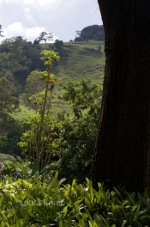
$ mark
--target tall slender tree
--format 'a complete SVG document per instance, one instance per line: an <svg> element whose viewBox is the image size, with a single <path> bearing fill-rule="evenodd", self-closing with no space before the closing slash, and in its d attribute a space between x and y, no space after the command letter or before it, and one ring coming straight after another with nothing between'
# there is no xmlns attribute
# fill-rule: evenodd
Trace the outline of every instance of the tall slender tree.
<svg viewBox="0 0 150 227"><path fill-rule="evenodd" d="M95 150L93 164L91 173L94 186L99 181L105 182L108 187L112 187L122 183L129 191L141 191L146 187L150 189L150 1L148 0L98 0L105 29L105 47L106 61L103 94L102 103L97 140Z"/></svg>

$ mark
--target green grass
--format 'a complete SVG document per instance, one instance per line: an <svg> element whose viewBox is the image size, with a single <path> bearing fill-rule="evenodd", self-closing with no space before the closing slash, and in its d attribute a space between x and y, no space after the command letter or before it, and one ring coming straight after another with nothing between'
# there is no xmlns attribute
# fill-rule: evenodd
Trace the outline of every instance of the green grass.
<svg viewBox="0 0 150 227"><path fill-rule="evenodd" d="M96 83L103 84L104 60L105 62L103 50L104 46L103 42L92 42L88 41L90 42L72 43L67 43L63 46L68 54L68 56L63 59L62 58L62 63L60 60L60 64L57 68L57 77L65 83L67 81L78 81L82 79L91 79L93 83ZM99 46L101 46L101 54L98 50Z"/></svg>

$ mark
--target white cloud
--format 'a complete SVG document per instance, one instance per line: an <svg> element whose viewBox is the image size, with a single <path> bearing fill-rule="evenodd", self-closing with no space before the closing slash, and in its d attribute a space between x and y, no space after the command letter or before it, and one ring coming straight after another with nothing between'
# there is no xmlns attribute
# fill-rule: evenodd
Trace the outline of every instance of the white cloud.
<svg viewBox="0 0 150 227"><path fill-rule="evenodd" d="M36 0L22 0L20 1L18 0L20 3L21 5L21 3L25 5L27 5L30 4L28 5L32 4L36 4ZM13 0L16 1L17 1L17 0Z"/></svg>
<svg viewBox="0 0 150 227"><path fill-rule="evenodd" d="M17 22L13 23L9 25L4 29L4 35L6 36L2 39L6 39L4 38L6 37L9 38L17 36L21 36L27 39L28 40L32 41L36 38L38 37L41 32L46 31L47 30L43 27L35 26L37 27L26 27L20 22Z"/></svg>
<svg viewBox="0 0 150 227"><path fill-rule="evenodd" d="M24 15L26 19L26 20L30 21L30 25L32 23L35 23L35 20L32 14L32 12L30 8L29 7L25 7L24 10Z"/></svg>
<svg viewBox="0 0 150 227"><path fill-rule="evenodd" d="M25 28L24 32L24 36L27 37L28 40L32 40L33 42L33 39L37 38L41 32L46 31L44 27L40 27L36 26L37 27Z"/></svg>
<svg viewBox="0 0 150 227"><path fill-rule="evenodd" d="M21 22L17 22L13 23L7 26L4 31L6 36L13 36L18 35L24 32L24 28Z"/></svg>
<svg viewBox="0 0 150 227"><path fill-rule="evenodd" d="M1 4L5 4L3 3L10 4L34 4L36 0L1 0L0 3Z"/></svg>
<svg viewBox="0 0 150 227"><path fill-rule="evenodd" d="M33 40L43 31L50 32L59 36L61 40L67 41L75 38L75 31L80 30L89 25L96 24L100 24L101 22L97 0L0 0L0 22L5 30L5 38L9 38L9 37L18 35L23 36L27 39Z"/></svg>
<svg viewBox="0 0 150 227"><path fill-rule="evenodd" d="M5 37L9 38L19 36L21 36L29 41L34 41L40 34L40 33L44 31L45 32L49 32L43 27L36 26L34 27L26 27L20 22L17 22L13 23L7 26L4 30L4 35L3 39L1 36L0 41L1 41L5 39ZM57 39L59 38L55 35L53 35L53 42ZM50 42L52 42L51 40Z"/></svg>
<svg viewBox="0 0 150 227"><path fill-rule="evenodd" d="M37 0L37 3L41 5L45 5L56 4L60 4L61 0Z"/></svg>
<svg viewBox="0 0 150 227"><path fill-rule="evenodd" d="M45 6L52 4L58 4L63 0L0 0L0 4L5 4L3 3L9 4L13 4L28 5L33 5L34 3L34 6L39 5L47 5Z"/></svg>

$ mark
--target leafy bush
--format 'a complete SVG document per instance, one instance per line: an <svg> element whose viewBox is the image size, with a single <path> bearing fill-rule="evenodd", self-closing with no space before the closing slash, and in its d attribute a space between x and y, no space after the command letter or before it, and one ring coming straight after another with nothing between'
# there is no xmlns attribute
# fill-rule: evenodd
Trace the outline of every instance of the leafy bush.
<svg viewBox="0 0 150 227"><path fill-rule="evenodd" d="M57 128L56 124L53 123L54 121L51 115L51 102L53 89L55 85L55 84L59 84L58 80L54 78L55 76L51 72L52 68L55 63L55 62L59 61L59 57L56 52L52 51L47 51L45 50L41 52L42 56L41 60L44 60L44 66L46 67L46 71L40 72L39 74L44 85L44 90L39 93L35 94L33 94L30 98L35 105L36 109L36 115L31 118L29 122L29 130L24 133L21 138L21 142L17 144L23 149L23 150L27 157L31 162L37 161L38 162L39 170L40 171L47 165L51 162L51 159L52 155L55 145L57 134Z"/></svg>
<svg viewBox="0 0 150 227"><path fill-rule="evenodd" d="M150 220L150 207L148 194L146 192L142 195L135 195L135 193L129 194L124 192L122 193L115 189L112 191L105 191L103 185L99 182L97 191L93 189L91 182L86 178L86 185L77 184L75 180L73 180L72 184L63 185L63 180L59 181L58 178L58 172L51 181L45 179L41 181L38 175L34 176L27 180L23 179L19 179L14 182L10 177L0 183L0 204L1 208L0 215L0 220L1 226L20 226L18 227L27 226L63 226L68 227L73 226L84 227L96 227L100 226L105 227L113 227L118 226L122 227L127 226L138 227L149 226Z"/></svg>
<svg viewBox="0 0 150 227"><path fill-rule="evenodd" d="M12 118L11 116L6 116L2 118L0 118L0 153L9 154L14 155L14 156L18 155L23 157L21 151L17 145L20 139L20 137L24 130L24 126L20 123Z"/></svg>
<svg viewBox="0 0 150 227"><path fill-rule="evenodd" d="M32 171L29 166L29 163L25 162L22 161L22 162L16 160L15 162L10 160L4 160L3 163L2 167L1 174L3 178L6 178L6 176L12 177L14 181L15 180L18 180L19 178L24 179L30 179L30 178L32 175Z"/></svg>
<svg viewBox="0 0 150 227"><path fill-rule="evenodd" d="M87 80L83 80L78 83L74 83L70 82L64 87L65 91L63 98L66 101L70 104L72 109L72 113L68 116L66 114L62 115L59 115L59 119L61 119L62 123L60 128L58 144L58 155L59 160L57 163L57 167L59 171L61 177L65 177L70 184L75 177L78 182L84 182L85 177L89 177L89 173L92 159L92 155L95 143L98 121L99 114L101 102L101 89L98 85L92 84L90 80L86 81Z"/></svg>
<svg viewBox="0 0 150 227"><path fill-rule="evenodd" d="M52 65L60 59L54 51L44 51L42 60L45 60L45 66L48 66L47 70L39 74L43 80L45 88L44 91L33 95L30 98L36 107L36 116L32 117L27 124L28 124L29 128L22 136L19 145L23 150L27 157L31 162L38 161L40 171L46 166L50 164L50 168L54 170L59 170L61 177L65 177L69 183L75 178L80 182L84 181L85 177L89 177L89 173L96 136L101 99L101 87L97 85L93 85L90 80L83 80L78 83L68 83L63 87L65 91L62 99L70 104L72 110L72 114L59 114L57 118L52 116L51 111L52 93L55 84L60 85L60 84L51 73Z"/></svg>

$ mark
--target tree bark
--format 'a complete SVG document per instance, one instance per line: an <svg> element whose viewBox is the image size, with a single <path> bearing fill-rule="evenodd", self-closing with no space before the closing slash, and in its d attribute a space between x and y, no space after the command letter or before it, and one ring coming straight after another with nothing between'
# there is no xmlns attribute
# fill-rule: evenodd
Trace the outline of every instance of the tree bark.
<svg viewBox="0 0 150 227"><path fill-rule="evenodd" d="M121 184L125 186L128 191L141 191L146 187L150 190L150 0L99 0L99 4L105 29L105 50L106 58L104 84L99 127L92 168L91 173L92 180L95 187L99 181L104 182L109 188Z"/></svg>

